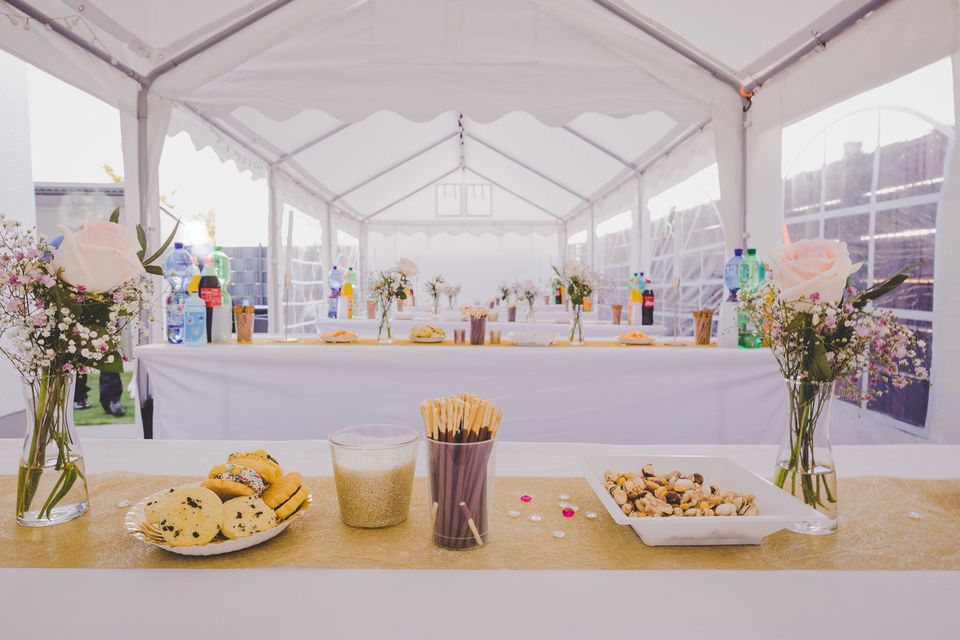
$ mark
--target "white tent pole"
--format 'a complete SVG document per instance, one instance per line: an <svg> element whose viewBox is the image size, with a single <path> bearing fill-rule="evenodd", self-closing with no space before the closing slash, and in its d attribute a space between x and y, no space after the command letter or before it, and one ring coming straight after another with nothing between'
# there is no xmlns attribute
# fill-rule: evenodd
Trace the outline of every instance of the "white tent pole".
<svg viewBox="0 0 960 640"><path fill-rule="evenodd" d="M406 164L457 136L461 134L458 130L449 134L401 160L356 184L345 190L331 199L331 204L335 203L350 194Z"/></svg>
<svg viewBox="0 0 960 640"><path fill-rule="evenodd" d="M467 137L523 168L546 181L574 196L585 203L590 202L587 198L565 185L535 169L527 164L485 141L470 133L466 133Z"/></svg>
<svg viewBox="0 0 960 640"><path fill-rule="evenodd" d="M323 235L324 239L324 268L328 274L334 263L335 256L334 249L336 244L336 240L333 228L333 222L332 218L333 212L330 203L325 203L325 214L322 222L324 227ZM326 272L323 279L326 281Z"/></svg>
<svg viewBox="0 0 960 640"><path fill-rule="evenodd" d="M594 206L592 203L589 208L589 219L588 248L588 265L592 271L595 267L595 217Z"/></svg>
<svg viewBox="0 0 960 640"><path fill-rule="evenodd" d="M268 332L272 334L280 333L279 320L282 307L280 301L281 292L279 271L280 267L281 241L280 227L282 220L280 213L279 191L277 187L277 170L270 168L267 175L268 197L268 245L267 249L268 263L267 275L268 283Z"/></svg>
<svg viewBox="0 0 960 640"><path fill-rule="evenodd" d="M355 123L342 123L342 124L327 132L317 137L312 139L305 143L286 153L279 156L272 164L278 165L283 163L295 156L312 147L317 145L343 130L353 125Z"/></svg>
<svg viewBox="0 0 960 640"><path fill-rule="evenodd" d="M730 71L711 60L662 33L644 20L642 16L612 0L592 0L598 5L690 61L714 77L739 91L743 83Z"/></svg>
<svg viewBox="0 0 960 640"><path fill-rule="evenodd" d="M611 158L622 165L629 170L636 171L634 164L627 160L581 133L569 125L562 125L561 129L567 132Z"/></svg>
<svg viewBox="0 0 960 640"><path fill-rule="evenodd" d="M563 221L565 219L553 213L542 206L537 204L531 200L517 193L511 189L475 170L467 167L468 170L485 180L524 202L534 207L559 221Z"/></svg>

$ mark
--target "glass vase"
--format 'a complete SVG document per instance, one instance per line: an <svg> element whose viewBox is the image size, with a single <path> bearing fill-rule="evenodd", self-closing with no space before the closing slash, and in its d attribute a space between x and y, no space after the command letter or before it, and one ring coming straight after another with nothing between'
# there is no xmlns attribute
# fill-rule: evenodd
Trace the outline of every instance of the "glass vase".
<svg viewBox="0 0 960 640"><path fill-rule="evenodd" d="M569 341L571 345L578 346L584 345L582 322L583 304L573 304L573 316L571 322Z"/></svg>
<svg viewBox="0 0 960 640"><path fill-rule="evenodd" d="M380 309L380 315L377 339L379 344L388 344L392 343L392 328L390 322L390 318L391 300L381 300Z"/></svg>
<svg viewBox="0 0 960 640"><path fill-rule="evenodd" d="M528 300L528 304L526 316L526 322L535 322L534 302Z"/></svg>
<svg viewBox="0 0 960 640"><path fill-rule="evenodd" d="M440 301L438 296L433 298L432 312L435 318L439 318L439 313Z"/></svg>
<svg viewBox="0 0 960 640"><path fill-rule="evenodd" d="M820 382L796 379L786 379L786 385L789 407L788 425L781 442L777 457L775 473L775 484L822 514L822 521L803 521L795 523L790 529L795 532L813 535L825 535L837 532L837 482L829 432L830 417L833 395L833 382Z"/></svg>
<svg viewBox="0 0 960 640"><path fill-rule="evenodd" d="M72 372L43 370L35 380L22 382L27 423L18 476L16 511L17 522L23 526L40 527L63 523L79 517L89 509L89 500L82 453L73 419L73 407L76 377Z"/></svg>

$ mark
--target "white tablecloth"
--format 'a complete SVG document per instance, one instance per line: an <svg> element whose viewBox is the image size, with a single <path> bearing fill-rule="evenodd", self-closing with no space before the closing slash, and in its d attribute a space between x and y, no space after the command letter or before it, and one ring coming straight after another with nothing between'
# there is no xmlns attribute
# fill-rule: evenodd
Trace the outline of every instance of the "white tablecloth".
<svg viewBox="0 0 960 640"><path fill-rule="evenodd" d="M170 638L170 628L190 629L180 637L221 637L242 609L242 634L252 637L329 638L605 638L638 636L635 618L642 619L642 633L670 637L809 639L813 637L861 639L954 638L957 626L952 613L960 586L960 572L710 571L517 571L329 570L288 568L249 570L0 570L0 638L44 638L54 611L59 624L70 624L70 639ZM673 446L615 447L596 445L503 443L498 444L497 473L503 475L578 475L577 455L707 454L727 456L756 471L767 473L775 450L770 446ZM90 440L84 443L89 473L123 470L163 474L204 474L214 458L265 443ZM836 446L839 475L885 474L906 477L956 477L960 446L879 446ZM310 473L331 473L326 442L307 441L266 444L285 465ZM20 441L0 439L0 473L15 474ZM255 594L237 602L238 590Z"/></svg>
<svg viewBox="0 0 960 640"><path fill-rule="evenodd" d="M141 389L147 379L154 399L153 437L176 439L278 439L325 438L338 428L357 423L395 423L419 425L418 403L424 398L468 391L491 398L504 409L503 434L511 440L550 442L583 441L602 443L777 443L786 422L785 394L775 361L768 351L686 347L588 347L524 348L418 345L331 345L223 344L193 350L179 345L147 345L136 350Z"/></svg>

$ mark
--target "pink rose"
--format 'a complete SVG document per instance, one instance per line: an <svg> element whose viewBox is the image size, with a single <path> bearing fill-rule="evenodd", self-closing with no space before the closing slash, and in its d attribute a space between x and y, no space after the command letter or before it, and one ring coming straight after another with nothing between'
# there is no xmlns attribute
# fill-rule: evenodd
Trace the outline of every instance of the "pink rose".
<svg viewBox="0 0 960 640"><path fill-rule="evenodd" d="M839 303L845 290L847 278L861 267L860 262L855 265L851 262L846 244L837 240L815 239L807 239L780 246L770 252L769 261L771 265L774 282L780 291L779 296L784 302L804 305L815 299L828 304Z"/></svg>
<svg viewBox="0 0 960 640"><path fill-rule="evenodd" d="M114 288L145 273L137 254L141 248L135 236L128 228L89 215L82 229L76 233L61 227L65 239L54 254L53 267L64 269L60 277L80 290L101 293Z"/></svg>

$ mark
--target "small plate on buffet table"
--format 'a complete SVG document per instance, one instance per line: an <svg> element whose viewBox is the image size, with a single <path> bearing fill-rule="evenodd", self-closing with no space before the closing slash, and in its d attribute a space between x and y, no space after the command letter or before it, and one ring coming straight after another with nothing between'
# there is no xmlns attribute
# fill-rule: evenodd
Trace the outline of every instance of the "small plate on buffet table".
<svg viewBox="0 0 960 640"><path fill-rule="evenodd" d="M428 337L410 337L411 342L425 344L431 344L442 343L447 338L442 335L436 335Z"/></svg>
<svg viewBox="0 0 960 640"><path fill-rule="evenodd" d="M643 346L650 345L654 344L655 340L653 337L639 338L630 338L622 336L618 336L617 341L621 344L631 346Z"/></svg>
<svg viewBox="0 0 960 640"><path fill-rule="evenodd" d="M358 334L351 332L339 332L321 334L321 338L325 343L338 344L343 344L355 342L358 338Z"/></svg>
<svg viewBox="0 0 960 640"><path fill-rule="evenodd" d="M587 481L594 490L616 524L632 527L643 543L649 546L738 545L754 545L762 543L765 537L786 528L797 522L824 522L824 516L758 475L723 457L693 456L585 456L580 461ZM724 489L755 496L756 515L697 517L628 517L605 488L605 471L630 472L642 478L641 468L650 464L659 473L668 474L676 469L683 474L701 473L705 485L715 485Z"/></svg>
<svg viewBox="0 0 960 640"><path fill-rule="evenodd" d="M146 518L145 511L147 505L172 491L168 488L156 492L145 497L132 506L125 516L124 525L128 533L142 542L175 554L187 556L205 556L218 555L243 550L263 543L275 537L284 531L290 523L300 518L313 501L311 494L299 509L273 528L238 539L229 539L220 534L212 541L204 545L176 547L161 543L145 531ZM182 487L200 486L199 482L182 485Z"/></svg>

